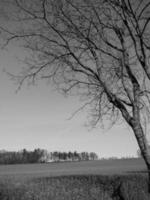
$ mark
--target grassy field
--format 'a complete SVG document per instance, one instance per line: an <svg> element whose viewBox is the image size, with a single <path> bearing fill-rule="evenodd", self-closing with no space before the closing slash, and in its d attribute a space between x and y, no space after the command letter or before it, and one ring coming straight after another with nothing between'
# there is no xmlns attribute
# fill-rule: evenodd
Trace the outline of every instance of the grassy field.
<svg viewBox="0 0 150 200"><path fill-rule="evenodd" d="M43 164L1 165L0 168L0 200L120 200L146 200L150 199L147 190L147 178L143 173L138 173L147 170L142 159L127 159L125 160L108 160L98 161L76 162L52 163Z"/></svg>
<svg viewBox="0 0 150 200"><path fill-rule="evenodd" d="M146 170L146 167L143 160L142 159L138 159L134 158L136 159L131 159L111 160L87 161L77 162L65 162L55 163L35 164L27 164L7 165L0 165L0 176L14 176L19 177L23 176L28 177L45 177L52 176L73 175L80 175L78 174L86 175L93 174L105 175L124 174L133 172L137 172Z"/></svg>

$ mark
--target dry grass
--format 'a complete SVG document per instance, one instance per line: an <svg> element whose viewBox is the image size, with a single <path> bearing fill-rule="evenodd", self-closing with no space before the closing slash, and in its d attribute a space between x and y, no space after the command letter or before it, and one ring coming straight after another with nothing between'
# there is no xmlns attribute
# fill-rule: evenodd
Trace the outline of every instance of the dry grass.
<svg viewBox="0 0 150 200"><path fill-rule="evenodd" d="M80 175L76 176L69 176L42 178L27 179L23 181L23 179L19 181L14 182L14 179L4 179L0 181L0 199L3 200L107 200L118 199L120 195L125 200L147 200L149 199L147 191L147 180L145 176L138 175L120 176L115 176L85 175Z"/></svg>
<svg viewBox="0 0 150 200"><path fill-rule="evenodd" d="M146 200L150 199L147 192L147 180L145 175L135 174L136 170L143 170L145 167L143 161L138 159L128 159L126 160L122 160L114 161L116 160L86 162L64 163L37 164L27 165L10 165L0 166L0 200L116 200L120 199L125 200ZM131 173L126 174L126 172L134 172L134 175Z"/></svg>

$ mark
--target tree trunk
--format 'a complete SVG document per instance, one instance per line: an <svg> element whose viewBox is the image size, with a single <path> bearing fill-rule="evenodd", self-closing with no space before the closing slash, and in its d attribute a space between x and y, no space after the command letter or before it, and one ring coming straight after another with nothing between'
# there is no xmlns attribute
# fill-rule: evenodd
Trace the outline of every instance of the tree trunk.
<svg viewBox="0 0 150 200"><path fill-rule="evenodd" d="M147 167L148 173L148 191L150 194L150 152L149 152L147 140L143 131L142 126L138 123L134 123L132 127L133 130L139 146L141 153Z"/></svg>

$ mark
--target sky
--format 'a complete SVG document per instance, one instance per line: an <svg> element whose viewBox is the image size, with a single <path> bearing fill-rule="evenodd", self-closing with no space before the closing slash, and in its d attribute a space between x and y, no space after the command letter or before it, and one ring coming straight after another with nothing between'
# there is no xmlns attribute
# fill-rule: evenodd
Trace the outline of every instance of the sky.
<svg viewBox="0 0 150 200"><path fill-rule="evenodd" d="M17 85L8 75L5 71L16 74L24 67L24 63L22 61L25 55L23 50L13 44L10 44L7 49L0 50L0 149L11 150L20 150L24 148L31 150L38 148L46 149L49 151L75 151L82 152L80 151L96 152L100 157L121 157L136 156L138 147L134 134L128 126L124 124L116 125L110 129L106 128L105 130L99 127L92 129L86 126L88 122L88 111L85 110L76 114L72 119L69 119L76 110L82 105L82 101L77 96L72 96L67 98L54 89L55 88L43 81L40 81L34 86L23 85L17 94L16 91Z"/></svg>
<svg viewBox="0 0 150 200"><path fill-rule="evenodd" d="M80 151L96 152L101 157L118 157L135 156L138 148L135 138L132 132L128 127L129 126L123 124L114 126L110 129L103 129L99 127L92 129L87 126L88 120L88 111L85 110L78 113L71 119L69 119L72 115L82 104L81 100L77 96L65 97L57 91L49 84L43 81L40 81L34 86L23 85L21 89L18 93L16 93L17 85L6 73L6 71L17 74L24 64L21 60L23 52L13 46L9 46L8 50L0 50L0 128L0 149L11 150L20 150L24 148L31 150L35 148L42 148L51 151L59 150L60 151L75 151L82 152Z"/></svg>

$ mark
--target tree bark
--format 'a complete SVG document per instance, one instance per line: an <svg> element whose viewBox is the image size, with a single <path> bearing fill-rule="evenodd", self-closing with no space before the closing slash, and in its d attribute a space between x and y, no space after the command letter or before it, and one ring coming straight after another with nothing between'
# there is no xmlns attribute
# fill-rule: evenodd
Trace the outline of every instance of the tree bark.
<svg viewBox="0 0 150 200"><path fill-rule="evenodd" d="M147 140L143 131L142 126L138 123L132 123L132 128L134 132L135 136L141 151L141 153L146 165L148 174L148 191L150 194L150 152L149 152Z"/></svg>

